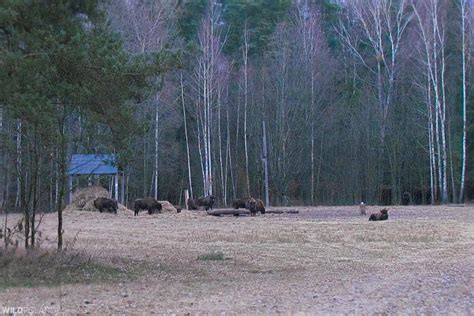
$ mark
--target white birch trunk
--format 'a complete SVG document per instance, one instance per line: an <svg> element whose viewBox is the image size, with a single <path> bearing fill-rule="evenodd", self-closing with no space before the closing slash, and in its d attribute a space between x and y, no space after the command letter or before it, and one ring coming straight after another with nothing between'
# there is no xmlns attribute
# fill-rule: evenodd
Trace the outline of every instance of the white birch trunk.
<svg viewBox="0 0 474 316"><path fill-rule="evenodd" d="M467 107L466 84L466 41L465 37L466 27L466 8L467 0L460 0L461 18L462 46L461 44L462 62L462 111L463 115L462 119L463 123L462 134L462 150L461 165L460 188L459 197L458 199L459 203L463 203L464 199L466 162L466 155L467 119Z"/></svg>
<svg viewBox="0 0 474 316"><path fill-rule="evenodd" d="M193 198L192 179L191 167L190 156L189 141L188 137L187 120L185 105L184 93L183 76L182 72L180 72L180 79L181 95L182 105L183 115L185 134L186 146L187 158L188 180L189 189L190 197Z"/></svg>
<svg viewBox="0 0 474 316"><path fill-rule="evenodd" d="M22 123L18 121L17 125L16 136L16 172L17 170L16 181L17 190L16 194L15 205L17 208L20 204L21 186L21 176L22 168L21 170L22 158Z"/></svg>
<svg viewBox="0 0 474 316"><path fill-rule="evenodd" d="M159 105L160 99L158 94L156 95L155 116L155 123L154 144L154 178L153 183L154 181L153 194L155 199L158 199L158 174L159 152Z"/></svg>
<svg viewBox="0 0 474 316"><path fill-rule="evenodd" d="M223 204L227 205L226 197L225 193L224 176L223 157L222 152L222 143L221 122L221 106L222 108L221 99L221 94L220 85L218 81L217 84L217 93L218 119L218 141L219 159L220 169L219 167L220 175L220 181L221 189Z"/></svg>
<svg viewBox="0 0 474 316"><path fill-rule="evenodd" d="M244 67L244 144L245 158L246 178L246 182L247 196L251 196L250 191L249 166L248 147L247 119L248 113L248 63L249 41L249 33L247 25L245 23L244 34L243 61Z"/></svg>
<svg viewBox="0 0 474 316"><path fill-rule="evenodd" d="M267 146L266 129L265 122L263 119L262 124L262 142L263 148L262 153L262 157L264 172L264 184L265 200L265 204L268 208L270 206L269 193L269 185L268 164L268 157Z"/></svg>

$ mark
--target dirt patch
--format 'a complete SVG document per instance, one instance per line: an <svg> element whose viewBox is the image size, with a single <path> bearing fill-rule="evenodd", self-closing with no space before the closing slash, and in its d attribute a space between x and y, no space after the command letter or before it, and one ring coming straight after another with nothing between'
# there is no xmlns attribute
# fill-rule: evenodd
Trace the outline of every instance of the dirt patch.
<svg viewBox="0 0 474 316"><path fill-rule="evenodd" d="M291 314L296 313L321 314L472 314L474 307L473 281L474 265L474 207L428 206L391 207L389 220L382 222L368 222L368 215L379 210L379 206L368 206L367 216L359 216L358 206L348 207L299 208L300 214L260 215L255 217L209 216L202 212L183 212L179 214L134 214L120 213L116 216L92 212L68 212L64 213L65 239L78 235L75 247L93 255L100 262L113 266L124 260L135 262L139 277L131 280L120 276L98 283L85 283L55 287L16 288L0 291L0 300L2 304L40 308L46 304L61 307L58 312L65 314L115 314L185 313L200 314ZM56 215L50 214L43 218L42 230L52 243L43 247L54 248L56 228ZM59 301L57 293L60 289L62 296Z"/></svg>

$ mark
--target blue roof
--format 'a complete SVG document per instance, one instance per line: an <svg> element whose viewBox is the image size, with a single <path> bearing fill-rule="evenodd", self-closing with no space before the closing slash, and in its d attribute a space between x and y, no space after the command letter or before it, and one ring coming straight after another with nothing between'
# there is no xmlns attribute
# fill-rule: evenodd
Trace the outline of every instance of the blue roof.
<svg viewBox="0 0 474 316"><path fill-rule="evenodd" d="M69 175L89 175L112 174L118 174L118 168L116 165L116 155L112 154L73 154L71 158L70 164L68 172Z"/></svg>

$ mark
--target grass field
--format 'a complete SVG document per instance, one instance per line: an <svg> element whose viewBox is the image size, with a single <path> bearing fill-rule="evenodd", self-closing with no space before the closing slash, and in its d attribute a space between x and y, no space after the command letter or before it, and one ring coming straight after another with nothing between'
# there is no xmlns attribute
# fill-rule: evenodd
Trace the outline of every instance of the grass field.
<svg viewBox="0 0 474 316"><path fill-rule="evenodd" d="M339 314L343 313L368 314L474 314L474 206L423 206L391 207L387 222L368 222L368 215L380 208L369 206L367 216L359 217L357 207L335 207L299 208L300 214L270 215L251 217L211 217L201 212L149 215L144 212L137 217L123 211L117 215L75 211L64 212L65 235L71 255L64 254L62 259L52 259L56 232L56 214L46 214L41 225L41 249L34 260L27 260L20 254L15 258L1 261L0 284L0 307L22 307L31 311L70 314L107 314L111 313L142 314L156 313L227 314ZM29 270L45 276L27 276ZM15 214L9 220L14 221Z"/></svg>

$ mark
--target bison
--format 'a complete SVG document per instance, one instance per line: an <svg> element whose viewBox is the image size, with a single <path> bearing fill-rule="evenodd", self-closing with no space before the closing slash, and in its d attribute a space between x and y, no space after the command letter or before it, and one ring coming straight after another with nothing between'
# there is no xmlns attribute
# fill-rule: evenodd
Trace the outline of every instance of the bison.
<svg viewBox="0 0 474 316"><path fill-rule="evenodd" d="M99 197L94 200L94 207L98 209L101 213L104 211L108 211L108 212L117 214L118 204L116 200L114 199L107 198L103 197Z"/></svg>
<svg viewBox="0 0 474 316"><path fill-rule="evenodd" d="M202 197L198 198L196 201L196 205L199 207L204 207L206 211L210 209L212 210L213 205L215 202L215 197L212 195L208 195L210 196Z"/></svg>
<svg viewBox="0 0 474 316"><path fill-rule="evenodd" d="M188 198L187 202L188 210L197 210L198 208L194 199L190 198Z"/></svg>
<svg viewBox="0 0 474 316"><path fill-rule="evenodd" d="M233 201L233 208L236 209L242 208L246 208L246 205L249 199L250 198L244 198L240 199L237 199Z"/></svg>
<svg viewBox="0 0 474 316"><path fill-rule="evenodd" d="M212 195L211 195L204 197L200 197L196 199L189 198L187 201L188 206L188 210L198 210L203 209L207 210L212 209L213 205L215 202L215 197Z"/></svg>
<svg viewBox="0 0 474 316"><path fill-rule="evenodd" d="M369 220L370 221L379 221L388 220L388 209L383 209L378 212L370 215Z"/></svg>
<svg viewBox="0 0 474 316"><path fill-rule="evenodd" d="M156 212L161 212L162 206L157 200L151 197L146 197L144 198L135 200L134 205L134 216L137 216L140 210L147 210L150 215Z"/></svg>
<svg viewBox="0 0 474 316"><path fill-rule="evenodd" d="M265 214L265 207L263 201L259 199L251 198L247 200L246 207L250 212L252 217L253 216L255 216L259 211L261 214Z"/></svg>

